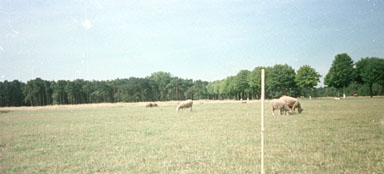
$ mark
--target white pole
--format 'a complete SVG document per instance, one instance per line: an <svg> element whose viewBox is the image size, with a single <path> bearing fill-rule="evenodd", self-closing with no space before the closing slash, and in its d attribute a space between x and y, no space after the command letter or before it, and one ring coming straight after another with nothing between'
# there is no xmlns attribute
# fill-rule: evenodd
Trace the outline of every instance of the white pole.
<svg viewBox="0 0 384 174"><path fill-rule="evenodd" d="M261 174L262 174L266 173L264 171L264 105L265 91L264 87L265 79L265 72L263 68L261 71Z"/></svg>

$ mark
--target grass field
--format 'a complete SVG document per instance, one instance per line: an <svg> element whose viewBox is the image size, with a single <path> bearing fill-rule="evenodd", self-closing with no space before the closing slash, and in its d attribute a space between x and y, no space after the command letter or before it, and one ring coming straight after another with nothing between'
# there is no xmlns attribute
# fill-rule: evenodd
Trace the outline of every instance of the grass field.
<svg viewBox="0 0 384 174"><path fill-rule="evenodd" d="M195 101L193 111L175 112L176 102L159 103L159 108L144 108L145 103L84 105L72 106L55 106L32 108L0 108L0 173L260 173L260 102L254 101L244 104L233 101ZM384 98L350 98L338 101L329 99L300 100L304 109L303 113L286 116L272 116L269 101L266 101L265 114L265 165L266 173L384 173Z"/></svg>

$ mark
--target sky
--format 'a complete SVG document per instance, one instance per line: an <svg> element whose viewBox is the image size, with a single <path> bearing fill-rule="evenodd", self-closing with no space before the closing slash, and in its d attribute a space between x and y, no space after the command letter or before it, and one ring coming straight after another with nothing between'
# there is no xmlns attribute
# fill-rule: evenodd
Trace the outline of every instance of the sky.
<svg viewBox="0 0 384 174"><path fill-rule="evenodd" d="M0 0L0 81L17 79L24 82L39 77L46 80L72 80L76 79L97 80L111 80L119 78L144 77L159 71L169 72L174 76L196 80L200 79L209 81L220 80L237 73L242 69L252 70L258 66L272 66L276 64L288 64L297 70L300 66L309 65L314 68L324 77L328 71L335 56L341 53L346 53L355 61L365 57L377 57L384 58L384 1L378 0L212 0L112 0Z"/></svg>

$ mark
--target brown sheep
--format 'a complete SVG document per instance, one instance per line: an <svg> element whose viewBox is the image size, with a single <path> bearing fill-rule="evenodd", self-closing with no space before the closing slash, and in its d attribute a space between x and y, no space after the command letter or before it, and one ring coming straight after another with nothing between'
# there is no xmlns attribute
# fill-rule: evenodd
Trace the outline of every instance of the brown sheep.
<svg viewBox="0 0 384 174"><path fill-rule="evenodd" d="M146 107L155 107L159 106L155 103L150 103L146 104Z"/></svg>

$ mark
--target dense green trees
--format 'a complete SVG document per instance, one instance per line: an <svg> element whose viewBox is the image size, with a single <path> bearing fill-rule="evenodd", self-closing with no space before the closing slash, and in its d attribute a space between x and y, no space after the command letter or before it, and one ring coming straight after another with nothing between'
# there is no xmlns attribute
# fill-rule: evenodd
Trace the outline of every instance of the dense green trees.
<svg viewBox="0 0 384 174"><path fill-rule="evenodd" d="M26 104L24 101L25 96L24 95L23 91L25 84L19 81L15 80L11 82L6 81L2 82L0 82L0 106L21 106Z"/></svg>
<svg viewBox="0 0 384 174"><path fill-rule="evenodd" d="M351 91L354 93L362 95L369 95L372 97L374 94L379 95L383 95L384 77L384 59L378 58L363 58L358 61L354 64L352 60L348 55L344 53L345 54L338 54L335 58L331 67L327 75L326 75L324 83L330 87L336 87L338 96L339 96L339 89L343 87L343 96L347 91Z"/></svg>
<svg viewBox="0 0 384 174"><path fill-rule="evenodd" d="M36 78L36 79L28 81L24 87L23 90L23 94L25 97L24 99L26 104L33 106L40 106L52 104L52 94L53 92L50 86L51 86L49 81L42 80L41 78Z"/></svg>
<svg viewBox="0 0 384 174"><path fill-rule="evenodd" d="M284 94L287 95L294 96L294 92L296 87L295 80L294 82L296 74L294 69L286 64L284 65L276 64L278 65L273 66L273 68L269 69L266 70L266 86L267 90L271 92L273 91L273 93L270 93L271 97L275 98L280 96Z"/></svg>
<svg viewBox="0 0 384 174"><path fill-rule="evenodd" d="M345 98L345 87L346 87L353 81L356 76L355 77L355 72L353 66L353 61L349 55L345 53L341 54L337 54L333 62L329 71L325 77L324 84L338 89L338 91L343 87L343 95ZM339 92L338 92L338 96L339 96Z"/></svg>
<svg viewBox="0 0 384 174"><path fill-rule="evenodd" d="M240 99L249 98L249 95L251 91L250 88L248 80L251 72L247 70L241 70L236 76L234 79L234 90L237 95L236 99L237 98Z"/></svg>
<svg viewBox="0 0 384 174"><path fill-rule="evenodd" d="M153 73L148 77L146 78L152 81L152 88L154 91L155 100L162 101L168 100L167 93L168 93L168 89L166 88L170 82L172 78L170 73L164 72L155 72L157 73Z"/></svg>
<svg viewBox="0 0 384 174"><path fill-rule="evenodd" d="M384 59L374 58L364 58L359 60L356 64L357 81L363 84L366 83L369 87L369 93L372 98L373 95L373 86L375 83L380 85L384 85Z"/></svg>
<svg viewBox="0 0 384 174"><path fill-rule="evenodd" d="M311 99L312 92L312 90L320 81L320 79L321 75L313 68L308 65L303 65L305 66L300 67L298 71L297 70L297 74L295 77L295 82L299 88L300 87L305 93L306 91Z"/></svg>
<svg viewBox="0 0 384 174"><path fill-rule="evenodd" d="M308 95L317 97L338 95L339 89L343 88L346 95L351 95L355 93L359 95L384 95L384 59L376 58L364 58L358 61L355 68L352 59L346 54L338 54L335 58L331 67L325 79L326 87L313 88L318 84L320 76L316 70L308 65L305 65L299 68L296 73L294 68L285 64L283 65L279 64L272 67L255 67L252 71L246 70L242 70L234 76L230 76L224 79L211 82L197 80L185 79L173 76L167 72L156 72L144 78L139 78L131 77L127 79L119 79L108 81L90 81L79 79L71 81L62 80L54 81L48 81L37 78L24 83L16 80L11 82L8 81L0 82L0 106L37 106L57 104L79 104L86 103L119 102L162 101L174 100L197 99L211 99L215 100L220 99L260 99L261 69L265 68L266 78L266 98L277 98L284 94L297 97L303 95Z"/></svg>
<svg viewBox="0 0 384 174"><path fill-rule="evenodd" d="M0 82L0 106L20 106L24 105L37 106L57 104L74 104L91 103L114 102L129 102L152 101L183 100L190 98L195 99L205 99L209 97L207 90L208 82L199 80L194 81L190 79L184 79L177 77L173 77L170 73L162 72L156 72L145 78L138 78L132 77L128 79L118 79L110 81L88 81L80 79L69 81L62 80L56 81L48 81L37 78L24 83L18 81L8 82L9 81Z"/></svg>
<svg viewBox="0 0 384 174"><path fill-rule="evenodd" d="M250 90L251 95L252 93L252 98L260 98L261 93L261 70L266 68L264 67L257 67L253 69L248 77L248 82Z"/></svg>

